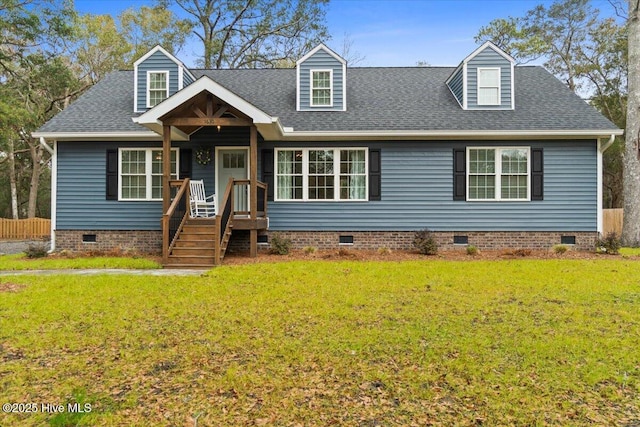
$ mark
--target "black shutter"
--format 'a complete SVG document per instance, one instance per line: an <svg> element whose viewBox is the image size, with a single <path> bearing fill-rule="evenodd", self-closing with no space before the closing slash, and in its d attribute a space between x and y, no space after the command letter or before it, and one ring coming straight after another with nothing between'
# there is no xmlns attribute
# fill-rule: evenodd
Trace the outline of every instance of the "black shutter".
<svg viewBox="0 0 640 427"><path fill-rule="evenodd" d="M108 149L106 153L106 200L118 200L118 149Z"/></svg>
<svg viewBox="0 0 640 427"><path fill-rule="evenodd" d="M262 158L262 163L262 181L268 185L267 190L267 201L274 201L274 149L263 149L261 154Z"/></svg>
<svg viewBox="0 0 640 427"><path fill-rule="evenodd" d="M543 190L544 185L543 174L544 165L543 158L543 149L539 148L535 148L531 150L532 159L531 162L531 200L543 200L544 191Z"/></svg>
<svg viewBox="0 0 640 427"><path fill-rule="evenodd" d="M454 161L453 168L454 172L453 201L466 201L466 149L454 149L453 153Z"/></svg>
<svg viewBox="0 0 640 427"><path fill-rule="evenodd" d="M381 149L369 149L369 201L381 201Z"/></svg>
<svg viewBox="0 0 640 427"><path fill-rule="evenodd" d="M192 178L192 149L180 149L179 179Z"/></svg>

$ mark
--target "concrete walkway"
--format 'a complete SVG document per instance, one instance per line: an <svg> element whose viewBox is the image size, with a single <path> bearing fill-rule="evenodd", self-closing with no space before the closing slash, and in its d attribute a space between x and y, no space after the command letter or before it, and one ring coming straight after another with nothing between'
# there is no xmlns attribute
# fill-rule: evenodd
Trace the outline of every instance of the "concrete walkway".
<svg viewBox="0 0 640 427"><path fill-rule="evenodd" d="M0 276L13 276L36 275L78 275L82 276L93 275L111 275L162 276L199 276L209 271L204 269L199 270L193 269L54 269L50 270L10 270L0 271Z"/></svg>

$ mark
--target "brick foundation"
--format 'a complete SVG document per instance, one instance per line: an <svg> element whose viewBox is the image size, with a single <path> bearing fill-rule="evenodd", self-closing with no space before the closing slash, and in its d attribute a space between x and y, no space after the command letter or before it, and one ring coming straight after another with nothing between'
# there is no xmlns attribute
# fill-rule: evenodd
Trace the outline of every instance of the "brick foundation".
<svg viewBox="0 0 640 427"><path fill-rule="evenodd" d="M466 245L453 245L454 236L468 236L468 245L473 245L482 250L519 249L547 250L561 243L561 236L575 236L575 250L593 250L598 236L596 232L499 232L434 232L440 250L453 250ZM377 231L364 232L360 231L352 232L286 231L269 231L261 235L267 234L269 241L274 234L291 240L293 249L300 249L311 246L320 249L336 249L340 247L367 250L375 250L384 247L394 250L413 250L414 231L383 232ZM56 250L85 251L106 251L117 250L157 254L161 253L162 236L160 231L119 231L97 230L56 230ZM233 234L228 248L229 252L249 252L249 231L236 230ZM353 244L339 245L340 236L353 236ZM96 242L83 242L83 235L96 235ZM259 250L269 250L269 244L259 244Z"/></svg>
<svg viewBox="0 0 640 427"><path fill-rule="evenodd" d="M574 248L578 250L593 250L598 236L598 232L498 232L434 232L440 250L449 250L458 249L467 245L454 245L454 236L468 236L468 245L473 245L482 250L521 249L545 250L561 243L561 236L575 236L575 243ZM367 250L375 250L384 247L394 250L413 250L413 239L415 235L414 231L392 232L364 232L360 231L352 232L284 231L276 232L270 231L262 234L267 234L269 239L275 234L291 240L293 249L300 249L311 246L320 249L336 249L340 247ZM238 234L234 233L228 249L235 251L249 251L249 234ZM345 245L339 245L340 236L353 236L353 244ZM259 249L265 250L269 248L269 244L259 244Z"/></svg>
<svg viewBox="0 0 640 427"><path fill-rule="evenodd" d="M55 230L56 244L56 251L66 250L75 252L94 251L108 251L119 250L125 252L133 251L141 253L158 254L162 253L162 235L161 231L103 230ZM83 241L83 236L90 238L91 235L95 235L95 242L87 242Z"/></svg>

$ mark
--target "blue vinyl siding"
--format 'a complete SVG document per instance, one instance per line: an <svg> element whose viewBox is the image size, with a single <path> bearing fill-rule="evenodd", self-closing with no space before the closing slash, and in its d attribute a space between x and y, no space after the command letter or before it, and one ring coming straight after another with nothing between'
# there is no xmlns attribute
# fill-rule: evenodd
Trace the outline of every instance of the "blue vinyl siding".
<svg viewBox="0 0 640 427"><path fill-rule="evenodd" d="M487 47L467 63L467 109L512 109L511 100L511 63L506 59L491 48ZM497 68L498 66L501 70L501 79L500 84L501 88L500 99L500 105L493 106L481 105L477 105L477 80L478 68Z"/></svg>
<svg viewBox="0 0 640 427"><path fill-rule="evenodd" d="M162 211L162 202L122 202L105 200L106 178L106 150L122 147L161 147L161 143L147 143L137 142L133 143L73 142L57 142L58 163L57 186L57 208L56 229L119 230L159 230Z"/></svg>
<svg viewBox="0 0 640 427"><path fill-rule="evenodd" d="M188 86L189 85L195 81L191 76L185 69L183 72L183 79L184 87Z"/></svg>
<svg viewBox="0 0 640 427"><path fill-rule="evenodd" d="M136 111L147 111L147 71L169 71L169 97L179 90L178 83L178 75L179 69L178 65L158 50L137 66L137 100Z"/></svg>
<svg viewBox="0 0 640 427"><path fill-rule="evenodd" d="M269 202L270 228L275 231L282 230L389 231L428 228L438 231L596 231L597 187L596 141L544 142L499 142L463 143L417 142L413 143L395 142L366 144L371 148L382 148L382 202ZM545 199L541 201L519 202L461 202L452 200L453 182L453 147L478 146L521 145L544 149L544 183ZM340 145L325 143L317 146L331 147ZM357 146L362 144L352 143L347 146Z"/></svg>
<svg viewBox="0 0 640 427"><path fill-rule="evenodd" d="M448 85L450 89L460 104L460 105L464 105L464 98L463 75L463 67L456 70L454 75L449 82Z"/></svg>
<svg viewBox="0 0 640 427"><path fill-rule="evenodd" d="M280 143L263 142L260 138L259 148L314 146L322 147L359 146L381 149L382 167L382 200L369 202L269 202L270 229L275 230L399 231L429 228L438 231L597 231L597 153L595 141L493 142L422 142ZM106 150L121 147L161 147L160 141L147 143L133 142L62 142L58 142L57 229L116 230L160 230L161 202L126 202L105 200ZM544 149L544 200L527 202L461 202L452 200L453 182L453 149L468 146L502 146L527 146ZM179 148L191 148L194 154L199 147L230 146L248 146L249 133L247 128L225 128L219 133L213 128L205 128L193 136L192 141L173 145ZM193 179L204 179L207 192L214 192L215 160L212 155L212 161L208 166L192 161Z"/></svg>
<svg viewBox="0 0 640 427"><path fill-rule="evenodd" d="M343 67L342 63L322 49L320 49L313 55L299 65L299 87L300 111L314 111L323 110L342 111L345 107L344 103L343 84L346 77L343 72ZM310 95L311 82L310 75L312 70L330 70L333 72L333 80L332 84L333 90L333 107L311 107L311 93Z"/></svg>
<svg viewBox="0 0 640 427"><path fill-rule="evenodd" d="M57 217L56 229L115 230L159 230L162 213L162 201L118 201L105 199L106 183L106 149L161 147L162 142L58 142ZM191 142L173 142L173 148L187 148L192 150L192 178L203 179L207 193L213 193L215 189L215 168L214 149L216 145L222 146L249 145L249 128L224 128L219 132L214 128L204 128L193 135ZM211 148L211 163L201 166L195 159L195 154L198 148Z"/></svg>

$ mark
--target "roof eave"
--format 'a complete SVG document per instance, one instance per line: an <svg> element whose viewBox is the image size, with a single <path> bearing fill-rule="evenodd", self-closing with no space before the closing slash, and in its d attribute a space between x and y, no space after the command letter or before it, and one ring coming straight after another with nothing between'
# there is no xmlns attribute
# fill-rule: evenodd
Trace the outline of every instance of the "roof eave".
<svg viewBox="0 0 640 427"><path fill-rule="evenodd" d="M66 141L81 141L85 142L96 141L162 141L162 130L158 133L151 130L149 131L113 132L34 132L31 134L33 138L45 138L45 140ZM172 129L172 140L187 140L184 134L176 129Z"/></svg>
<svg viewBox="0 0 640 427"><path fill-rule="evenodd" d="M293 141L326 141L387 140L496 140L569 139L596 139L622 135L623 131L619 129L581 130L486 130L482 131L472 130L402 130L368 131L298 131L285 129L282 136L282 140Z"/></svg>
<svg viewBox="0 0 640 427"><path fill-rule="evenodd" d="M273 122L273 117L269 115L241 97L206 76L202 76L197 80L163 101L151 109L139 116L133 118L134 123L142 125L152 130L156 124L161 124L160 118L194 97L203 91L207 91L238 110L249 117L256 124L269 124Z"/></svg>

